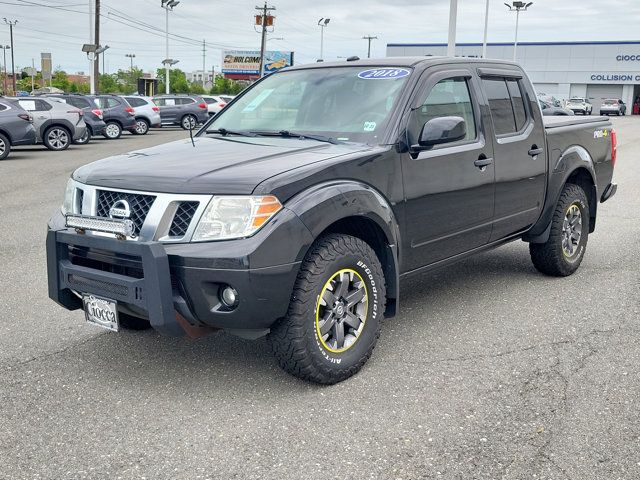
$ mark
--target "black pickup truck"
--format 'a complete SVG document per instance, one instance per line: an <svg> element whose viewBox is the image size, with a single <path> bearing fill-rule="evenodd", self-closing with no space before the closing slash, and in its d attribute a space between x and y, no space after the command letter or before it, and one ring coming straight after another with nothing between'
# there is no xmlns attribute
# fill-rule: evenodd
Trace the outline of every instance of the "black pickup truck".
<svg viewBox="0 0 640 480"><path fill-rule="evenodd" d="M613 197L617 186L611 182L616 155L616 135L608 118L543 117L532 84L517 63L455 58L422 57L324 63L289 68L259 80L201 128L194 137L98 161L75 170L67 185L63 206L49 222L47 248L50 297L69 310L84 308L87 321L111 329L152 327L165 334L197 337L221 329L250 339L267 335L282 368L301 378L322 383L336 383L356 373L372 354L383 317L393 317L398 312L402 279L514 240L528 241L533 265L546 275L567 276L576 271L584 257L588 235L595 230L598 203Z"/></svg>

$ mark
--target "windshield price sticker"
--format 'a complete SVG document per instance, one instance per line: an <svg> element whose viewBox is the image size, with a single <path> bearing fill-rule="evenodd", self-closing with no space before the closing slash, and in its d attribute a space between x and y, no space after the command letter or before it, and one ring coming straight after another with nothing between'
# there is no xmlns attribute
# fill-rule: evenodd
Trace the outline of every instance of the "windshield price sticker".
<svg viewBox="0 0 640 480"><path fill-rule="evenodd" d="M358 77L362 79L393 79L402 78L407 76L411 73L409 70L402 68L380 68L376 69L371 69L363 71L358 74Z"/></svg>
<svg viewBox="0 0 640 480"><path fill-rule="evenodd" d="M246 112L252 112L262 104L272 93L275 89L265 89L255 98L243 109L243 113Z"/></svg>

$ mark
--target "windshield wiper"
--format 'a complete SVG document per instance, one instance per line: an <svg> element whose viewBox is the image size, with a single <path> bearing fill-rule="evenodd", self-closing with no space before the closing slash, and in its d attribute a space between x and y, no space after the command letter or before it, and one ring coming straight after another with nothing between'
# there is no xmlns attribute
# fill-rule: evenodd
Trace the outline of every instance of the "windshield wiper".
<svg viewBox="0 0 640 480"><path fill-rule="evenodd" d="M256 134L249 131L235 130L228 129L224 128L220 128L216 130L207 130L206 133L209 134L213 133L217 133L223 136L231 135L235 135L249 137L256 137Z"/></svg>
<svg viewBox="0 0 640 480"><path fill-rule="evenodd" d="M270 136L280 136L284 138L297 138L314 140L327 143L335 144L335 145L344 143L334 138L320 135L309 134L305 133L295 132L287 130L282 130L278 132L255 132L259 135Z"/></svg>

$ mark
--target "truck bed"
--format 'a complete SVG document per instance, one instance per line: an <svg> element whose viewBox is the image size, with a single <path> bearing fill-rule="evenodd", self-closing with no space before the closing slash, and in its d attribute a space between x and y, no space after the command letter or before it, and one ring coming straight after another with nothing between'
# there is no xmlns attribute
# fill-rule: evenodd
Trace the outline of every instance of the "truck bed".
<svg viewBox="0 0 640 480"><path fill-rule="evenodd" d="M609 122L608 117L602 116L586 116L564 115L559 115L555 116L543 116L543 122L546 129L568 126L589 124L590 123Z"/></svg>

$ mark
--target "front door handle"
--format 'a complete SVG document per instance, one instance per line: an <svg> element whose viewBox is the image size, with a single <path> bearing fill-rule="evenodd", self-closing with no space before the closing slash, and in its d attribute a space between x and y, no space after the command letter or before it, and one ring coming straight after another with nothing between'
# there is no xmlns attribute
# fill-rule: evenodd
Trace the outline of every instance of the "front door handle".
<svg viewBox="0 0 640 480"><path fill-rule="evenodd" d="M541 148L537 148L536 144L535 146L534 144L531 149L528 151L528 155L535 158L536 157L542 153L543 153L543 149Z"/></svg>
<svg viewBox="0 0 640 480"><path fill-rule="evenodd" d="M474 160L474 165L482 170L486 169L485 168L493 163L493 158L488 158L484 156L482 156L475 161Z"/></svg>

